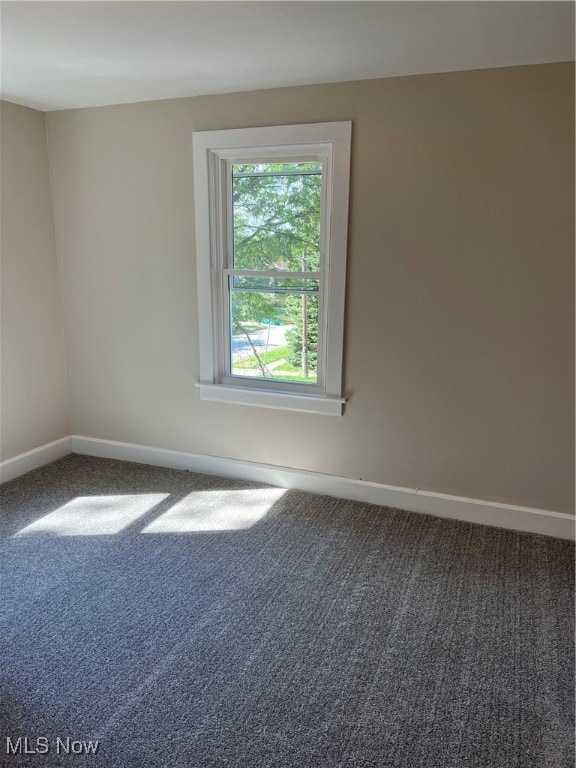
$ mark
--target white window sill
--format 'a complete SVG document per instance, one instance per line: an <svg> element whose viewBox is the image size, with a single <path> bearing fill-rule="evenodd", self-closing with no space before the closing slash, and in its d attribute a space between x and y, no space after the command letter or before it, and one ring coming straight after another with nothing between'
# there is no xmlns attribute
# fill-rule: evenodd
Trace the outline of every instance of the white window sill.
<svg viewBox="0 0 576 768"><path fill-rule="evenodd" d="M201 399L211 401L231 403L277 409L329 415L341 416L345 400L341 398L302 394L298 394L230 386L221 384L215 384L197 383Z"/></svg>

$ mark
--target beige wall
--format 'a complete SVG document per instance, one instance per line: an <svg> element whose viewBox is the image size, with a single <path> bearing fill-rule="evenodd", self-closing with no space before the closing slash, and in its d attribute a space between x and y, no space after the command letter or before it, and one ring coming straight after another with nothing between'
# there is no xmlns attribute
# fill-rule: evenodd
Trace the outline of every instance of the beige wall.
<svg viewBox="0 0 576 768"><path fill-rule="evenodd" d="M0 458L4 460L70 434L68 415L66 375L61 307L59 294L44 113L2 101L0 106L1 282L1 313Z"/></svg>
<svg viewBox="0 0 576 768"><path fill-rule="evenodd" d="M77 434L295 467L389 484L509 502L567 512L573 512L573 168L573 69L563 64L442 74L254 92L52 113L47 118L71 386L72 431ZM344 384L350 401L342 418L300 414L200 401L197 389L198 353L193 211L192 138L193 130L352 119L353 144Z"/></svg>

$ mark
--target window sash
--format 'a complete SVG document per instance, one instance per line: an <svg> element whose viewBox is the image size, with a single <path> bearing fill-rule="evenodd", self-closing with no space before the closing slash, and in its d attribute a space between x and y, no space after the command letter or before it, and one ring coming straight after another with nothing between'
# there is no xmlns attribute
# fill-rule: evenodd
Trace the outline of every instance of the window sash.
<svg viewBox="0 0 576 768"><path fill-rule="evenodd" d="M294 383L287 382L285 379L277 380L259 377L240 376L232 373L232 339L233 335L231 306L233 293L247 290L242 288L236 289L230 289L231 277L235 274L235 270L222 270L222 278L223 314L222 318L221 337L223 341L221 352L221 381L228 384L233 383L238 386L253 386L254 382L260 381L265 389L276 390L285 390L288 384L290 391L325 392L325 360L326 352L324 323L320 322L323 303L324 286L321 280L318 290L313 292L298 290L289 292L304 295L318 296L318 328L317 351L316 384L302 382ZM274 290L258 289L252 291L248 292L267 293L274 293ZM288 274L294 277L294 272Z"/></svg>
<svg viewBox="0 0 576 768"><path fill-rule="evenodd" d="M330 191L332 171L332 152L331 147L326 146L322 149L315 146L309 155L292 157L287 152L287 148L276 148L272 147L259 150L263 154L256 158L251 154L248 160L244 155L234 155L225 159L221 157L220 182L219 197L223 198L220 202L222 220L225 224L224 241L222 245L222 268L234 269L234 220L233 197L233 166L240 164L251 164L257 162L294 162L295 160L320 162L321 166L321 172L298 172L298 175L322 174L322 183L320 201L321 210L320 215L319 261L320 271L325 272L325 258L330 232ZM281 174L272 173L263 175L290 175L285 172ZM289 148L295 151L302 152L304 148ZM283 150L282 155L275 154L277 149ZM258 176L263 174L254 174Z"/></svg>

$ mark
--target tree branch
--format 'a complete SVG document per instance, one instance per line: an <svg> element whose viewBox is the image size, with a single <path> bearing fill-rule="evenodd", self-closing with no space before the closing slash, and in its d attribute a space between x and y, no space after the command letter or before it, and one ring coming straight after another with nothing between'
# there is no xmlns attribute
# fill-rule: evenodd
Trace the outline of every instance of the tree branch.
<svg viewBox="0 0 576 768"><path fill-rule="evenodd" d="M262 372L263 377L266 377L267 373L266 367L263 363L255 347L249 334L246 330L241 324L238 320L233 318L232 322L235 328L240 330L246 337L249 343L255 357Z"/></svg>

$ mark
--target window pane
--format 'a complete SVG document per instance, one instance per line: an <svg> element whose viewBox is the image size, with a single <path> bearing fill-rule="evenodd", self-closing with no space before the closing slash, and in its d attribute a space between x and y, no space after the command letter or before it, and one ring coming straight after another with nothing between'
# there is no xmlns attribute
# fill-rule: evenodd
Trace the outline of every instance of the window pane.
<svg viewBox="0 0 576 768"><path fill-rule="evenodd" d="M233 290L230 295L231 337L231 373L235 376L252 377L298 383L317 384L318 324L318 294L275 294Z"/></svg>
<svg viewBox="0 0 576 768"><path fill-rule="evenodd" d="M234 269L281 269L287 271L318 271L320 267L320 215L322 180L322 165L316 162L303 163L267 163L232 165L232 190Z"/></svg>

